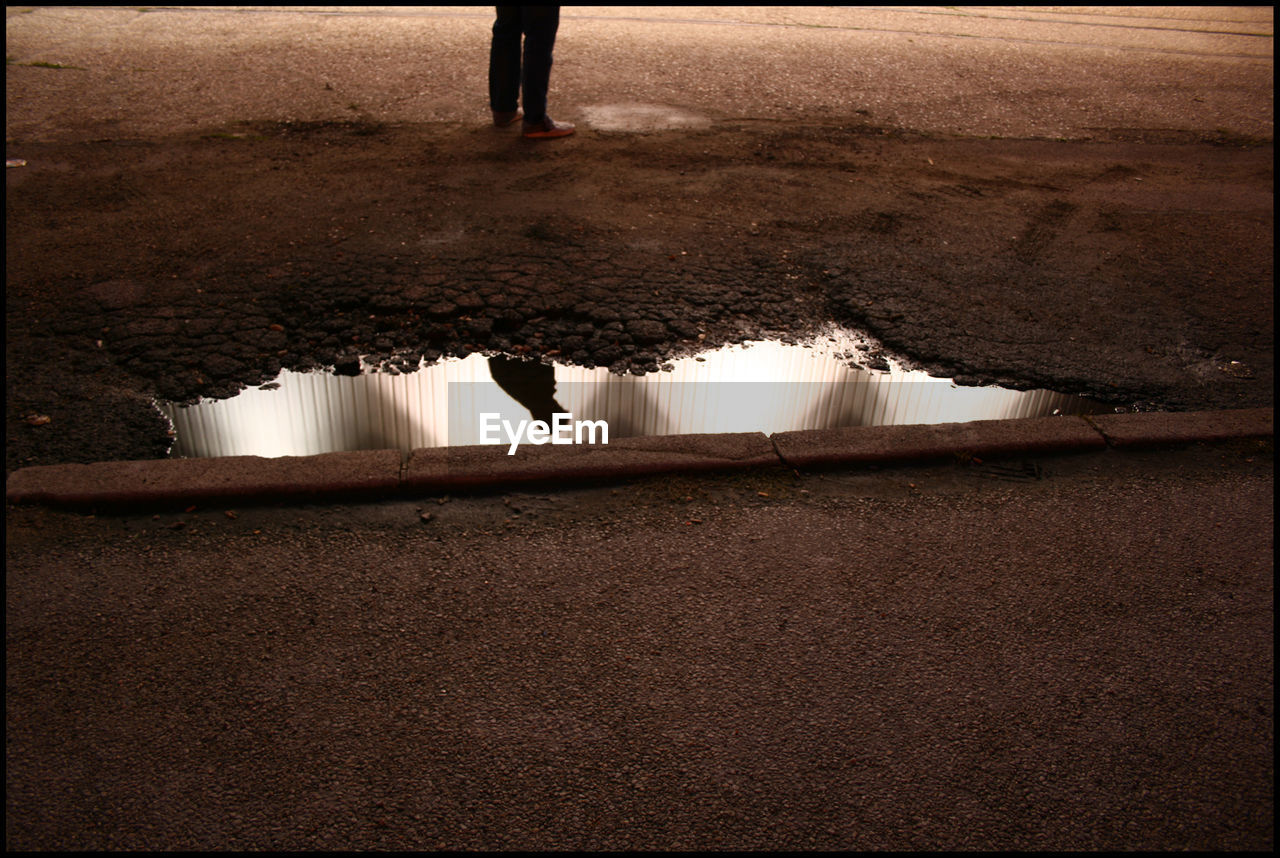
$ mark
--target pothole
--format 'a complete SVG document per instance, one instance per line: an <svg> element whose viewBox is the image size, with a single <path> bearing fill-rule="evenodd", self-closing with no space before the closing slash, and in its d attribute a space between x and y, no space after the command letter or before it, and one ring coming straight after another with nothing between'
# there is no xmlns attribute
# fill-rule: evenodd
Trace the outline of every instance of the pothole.
<svg viewBox="0 0 1280 858"><path fill-rule="evenodd" d="M370 366L359 376L283 371L273 382L245 390L233 397L187 405L156 403L172 424L175 440L171 455L181 457L252 455L267 457L310 455L347 450L423 448L498 443L493 427L541 420L550 424L558 412L578 421L606 421L609 439L647 435L785 431L839 427L954 422L1088 413L1110 409L1082 397L1043 390L1020 391L996 387L965 387L890 363L887 372L864 369L856 361L867 345L843 332L796 344L766 341L727 347L669 363L661 373L620 376L598 369L479 354L441 361L412 372L379 371Z"/></svg>

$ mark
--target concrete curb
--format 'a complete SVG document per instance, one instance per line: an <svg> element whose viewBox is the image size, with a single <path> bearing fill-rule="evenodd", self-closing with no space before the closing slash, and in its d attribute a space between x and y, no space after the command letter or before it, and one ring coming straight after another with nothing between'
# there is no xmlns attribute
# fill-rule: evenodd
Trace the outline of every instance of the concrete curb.
<svg viewBox="0 0 1280 858"><path fill-rule="evenodd" d="M871 431L858 427L778 433L772 437L782 460L791 467L809 467L842 464L936 459L962 453L983 456L1103 449L1107 444L1103 436L1080 417L1047 417L1014 420L870 427Z"/></svg>
<svg viewBox="0 0 1280 858"><path fill-rule="evenodd" d="M311 501L337 497L370 498L546 483L561 484L673 473L695 473L776 466L793 468L876 463L903 463L967 455L985 457L1163 446L1273 436L1273 408L1213 412L1121 414L903 426L858 427L793 432L671 436L621 439L606 446L523 446L511 457L503 445L415 450L404 464L397 450L352 451L303 457L176 459L37 466L16 470L6 481L7 502L102 508L225 502Z"/></svg>
<svg viewBox="0 0 1280 858"><path fill-rule="evenodd" d="M1273 435L1273 408L1207 412L1124 414L1092 415L1085 418L1106 440L1111 447L1147 447L1196 441L1204 442L1251 437L1268 437Z"/></svg>
<svg viewBox="0 0 1280 858"><path fill-rule="evenodd" d="M665 473L689 473L780 465L769 437L760 432L731 434L660 436L618 439L606 446L538 446L520 449L511 457L504 446L480 446L415 450L411 455L401 482L405 490L427 492L546 482L571 482L651 475Z"/></svg>
<svg viewBox="0 0 1280 858"><path fill-rule="evenodd" d="M250 456L108 462L29 467L14 472L7 480L7 500L11 503L41 503L60 506L108 506L158 505L215 500L244 502L277 498L305 499L337 495L385 495L398 489L401 454L396 449L331 453L313 456L268 458Z"/></svg>

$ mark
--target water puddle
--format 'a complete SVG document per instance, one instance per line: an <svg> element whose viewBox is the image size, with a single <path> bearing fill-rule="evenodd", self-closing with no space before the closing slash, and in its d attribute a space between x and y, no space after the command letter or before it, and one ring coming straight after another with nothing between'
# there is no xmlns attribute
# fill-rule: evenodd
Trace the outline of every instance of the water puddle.
<svg viewBox="0 0 1280 858"><path fill-rule="evenodd" d="M614 376L607 369L545 364L498 355L445 360L408 373L370 369L356 377L285 371L274 381L224 400L206 400L190 406L156 403L173 425L176 440L170 455L185 457L252 455L267 457L308 455L347 450L420 448L506 442L500 427L539 420L554 426L555 414L571 415L574 422L606 422L608 439L645 435L783 431L858 426L956 422L1086 413L1109 409L1081 397L1040 390L1018 391L995 387L965 387L890 363L888 371L863 370L854 361L866 345L846 334L836 333L793 346L775 341L746 343L671 362L662 373Z"/></svg>

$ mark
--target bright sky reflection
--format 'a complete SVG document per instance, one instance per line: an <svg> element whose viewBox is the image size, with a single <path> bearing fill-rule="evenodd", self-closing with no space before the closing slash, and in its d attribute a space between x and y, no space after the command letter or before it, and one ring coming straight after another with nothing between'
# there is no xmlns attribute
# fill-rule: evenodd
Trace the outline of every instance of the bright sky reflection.
<svg viewBox="0 0 1280 858"><path fill-rule="evenodd" d="M644 435L761 431L765 433L842 426L959 422L1093 411L1092 403L1079 397L1048 392L965 387L892 365L888 373L853 369L836 355L851 354L858 341L836 332L800 346L758 341L672 362L672 371L638 376L611 376L606 369L557 365L544 371L547 393L553 376L555 404L580 420L608 420L611 438ZM235 397L183 407L157 403L174 425L176 440L172 455L188 457L244 455L291 456L360 449L411 449L480 443L480 413L496 412L513 423L531 418L531 412L492 381L488 358L479 354L440 362L412 373L367 372L357 377L285 371L276 379L277 389L248 388Z"/></svg>

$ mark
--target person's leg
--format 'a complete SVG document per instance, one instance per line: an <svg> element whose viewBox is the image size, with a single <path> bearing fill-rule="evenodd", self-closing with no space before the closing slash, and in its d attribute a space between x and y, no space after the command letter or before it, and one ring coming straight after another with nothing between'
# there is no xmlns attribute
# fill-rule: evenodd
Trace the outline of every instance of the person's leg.
<svg viewBox="0 0 1280 858"><path fill-rule="evenodd" d="M491 109L494 113L514 113L517 109L521 80L521 40L522 30L521 7L511 6L499 6L493 28L489 73L489 89Z"/></svg>
<svg viewBox="0 0 1280 858"><path fill-rule="evenodd" d="M526 123L534 124L541 123L545 117L552 58L559 18L559 6L529 6L520 8L522 13L522 27L525 35L523 62L523 105Z"/></svg>

